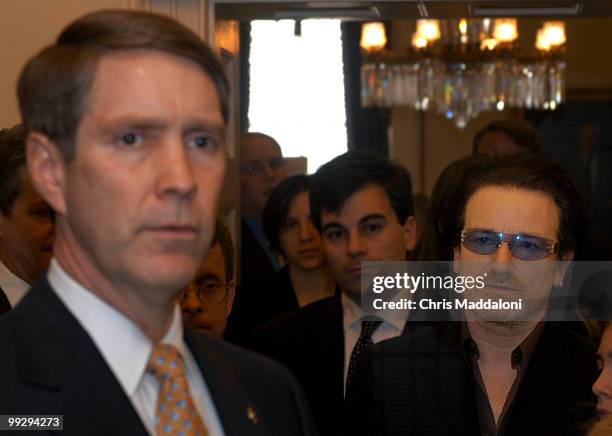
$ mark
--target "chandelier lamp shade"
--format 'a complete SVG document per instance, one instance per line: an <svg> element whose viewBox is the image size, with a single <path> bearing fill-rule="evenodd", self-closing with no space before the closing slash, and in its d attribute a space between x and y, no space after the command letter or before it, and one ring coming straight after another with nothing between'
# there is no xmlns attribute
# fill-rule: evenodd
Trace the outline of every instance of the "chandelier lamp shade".
<svg viewBox="0 0 612 436"><path fill-rule="evenodd" d="M544 22L538 32L533 48L520 47L517 43L519 32L517 19L511 18L485 19L417 20L410 47L400 50L384 50L387 40L383 23L363 23L361 45L364 57L361 69L361 98L363 107L410 107L420 110L436 110L454 122L458 128L464 128L470 120L482 112L510 108L545 110L555 110L565 100L565 68L564 54L566 41L565 24L561 21Z"/></svg>

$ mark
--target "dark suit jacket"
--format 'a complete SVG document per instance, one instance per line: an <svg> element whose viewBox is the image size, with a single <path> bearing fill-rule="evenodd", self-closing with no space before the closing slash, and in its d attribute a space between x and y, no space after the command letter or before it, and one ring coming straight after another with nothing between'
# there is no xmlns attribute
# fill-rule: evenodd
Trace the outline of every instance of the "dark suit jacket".
<svg viewBox="0 0 612 436"><path fill-rule="evenodd" d="M91 339L51 289L47 281L43 280L35 285L18 306L0 320L0 410L0 414L62 414L64 418L64 434L77 435L147 435L146 431L131 403ZM226 435L309 435L314 434L308 411L299 388L287 370L273 362L212 338L208 338L185 329L185 340L204 375ZM246 409L251 406L257 415L257 423L247 417Z"/></svg>
<svg viewBox="0 0 612 436"><path fill-rule="evenodd" d="M343 383L344 365L344 335L340 294L310 304L302 308L271 321L255 331L252 346L254 350L283 362L295 374L306 394L316 425L321 435L340 435L342 431Z"/></svg>
<svg viewBox="0 0 612 436"><path fill-rule="evenodd" d="M12 308L8 299L1 287L0 290L0 316L5 313L7 312Z"/></svg>
<svg viewBox="0 0 612 436"><path fill-rule="evenodd" d="M265 277L272 276L276 271L274 267L247 223L241 218L241 280L240 284L251 284Z"/></svg>
<svg viewBox="0 0 612 436"><path fill-rule="evenodd" d="M462 354L460 342L460 324L448 322L424 324L401 337L381 342L369 348L356 375L353 394L347 401L347 435L481 435L480 431L474 386L473 374ZM591 386L595 378L595 358L590 346L575 334L557 324L549 322L545 326L515 398L506 435L543 435L579 402L592 400Z"/></svg>
<svg viewBox="0 0 612 436"><path fill-rule="evenodd" d="M259 281L252 285L244 284L237 289L232 311L229 317L225 333L225 339L238 344L245 344L251 337L256 328L275 318L300 308L289 274L287 265L275 274Z"/></svg>

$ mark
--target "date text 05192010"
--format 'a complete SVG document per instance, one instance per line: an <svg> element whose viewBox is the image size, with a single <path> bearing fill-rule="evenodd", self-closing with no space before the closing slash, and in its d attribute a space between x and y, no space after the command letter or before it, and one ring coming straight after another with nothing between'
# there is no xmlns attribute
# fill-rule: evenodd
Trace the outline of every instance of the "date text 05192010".
<svg viewBox="0 0 612 436"><path fill-rule="evenodd" d="M0 415L0 431L7 430L15 431L16 430L26 430L30 431L35 430L63 430L63 415Z"/></svg>

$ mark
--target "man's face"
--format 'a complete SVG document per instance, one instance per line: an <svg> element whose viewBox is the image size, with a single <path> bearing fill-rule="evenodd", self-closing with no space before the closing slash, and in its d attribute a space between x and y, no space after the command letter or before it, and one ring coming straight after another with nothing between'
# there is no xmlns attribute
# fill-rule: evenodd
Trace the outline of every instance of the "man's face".
<svg viewBox="0 0 612 436"><path fill-rule="evenodd" d="M234 284L226 282L226 266L220 243L216 242L208 252L194 281L178 295L183 312L183 317L190 327L197 331L222 338L232 306L235 290Z"/></svg>
<svg viewBox="0 0 612 436"><path fill-rule="evenodd" d="M255 135L241 138L241 204L242 212L255 217L261 217L269 195L277 185L287 177L287 169L281 151L277 145L268 138Z"/></svg>
<svg viewBox="0 0 612 436"><path fill-rule="evenodd" d="M411 247L415 237L415 225L411 216L404 225L399 222L386 193L382 187L371 184L356 192L345 201L340 210L334 213L323 211L321 215L322 236L330 267L341 290L354 299L359 299L361 290L361 261L406 261L406 250Z"/></svg>
<svg viewBox="0 0 612 436"><path fill-rule="evenodd" d="M194 63L185 59L154 51L133 51L124 53L106 55L100 59L82 118L76 134L76 152L74 160L64 165L61 195L54 206L58 213L58 238L67 256L80 256L79 263L87 275L102 283L110 282L113 287L151 296L159 292L159 301L165 301L193 278L212 239L217 201L225 170L224 147L224 125L217 92L210 78Z"/></svg>
<svg viewBox="0 0 612 436"><path fill-rule="evenodd" d="M26 171L22 171L19 177L21 192L13 204L12 208L7 217L0 213L0 259L15 274L29 284L46 271L52 254L54 234L54 228L51 210L45 201L34 189Z"/></svg>
<svg viewBox="0 0 612 436"><path fill-rule="evenodd" d="M597 407L599 412L603 414L612 414L612 327L608 324L603 333L597 353L598 365L601 372L598 378L592 387L593 393L597 396L598 400Z"/></svg>
<svg viewBox="0 0 612 436"><path fill-rule="evenodd" d="M551 254L539 260L521 260L513 257L506 241L496 251L488 255L475 253L462 244L455 249L455 269L460 275L473 277L483 276L485 285L483 289L466 289L463 295L467 300L478 300L482 298L495 300L514 301L522 300L522 309L518 311L510 310L477 310L468 312L468 319L499 322L509 322L542 319L552 287L562 282L567 264L559 262L555 254ZM557 241L557 233L559 225L559 210L552 198L542 193L523 189L492 186L479 189L470 198L466 205L464 229L479 229L512 234L518 233Z"/></svg>
<svg viewBox="0 0 612 436"><path fill-rule="evenodd" d="M501 132L492 131L484 134L480 140L477 147L477 152L486 154L491 156L498 155L513 155L525 150L524 149L512 141L510 137Z"/></svg>

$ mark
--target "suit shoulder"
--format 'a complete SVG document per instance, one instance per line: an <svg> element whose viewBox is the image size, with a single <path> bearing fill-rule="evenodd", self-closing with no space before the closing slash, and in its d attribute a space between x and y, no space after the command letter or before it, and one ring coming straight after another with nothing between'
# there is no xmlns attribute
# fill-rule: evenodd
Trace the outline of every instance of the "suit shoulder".
<svg viewBox="0 0 612 436"><path fill-rule="evenodd" d="M222 363L226 370L233 372L235 376L243 372L247 369L249 374L257 373L255 375L263 373L277 374L282 373L289 373L284 366L274 360L225 341L214 338L205 337L204 335L196 334L198 341L212 354L211 358L218 362Z"/></svg>
<svg viewBox="0 0 612 436"><path fill-rule="evenodd" d="M291 331L297 329L301 329L303 325L326 318L328 319L337 316L341 318L342 314L340 300L338 296L333 296L322 299L278 317L266 323L255 330L254 337L265 336L286 331Z"/></svg>

